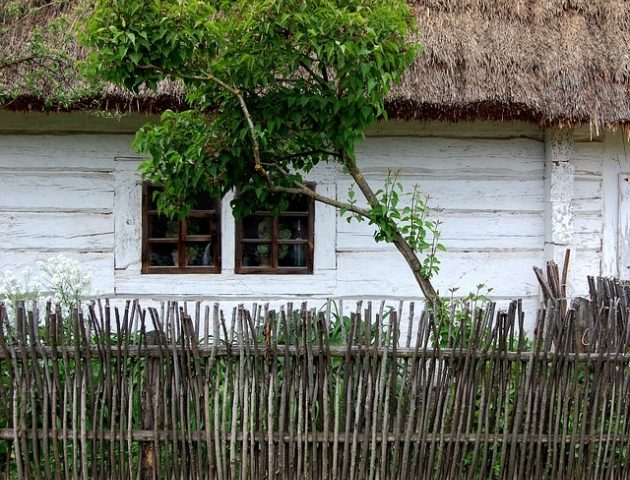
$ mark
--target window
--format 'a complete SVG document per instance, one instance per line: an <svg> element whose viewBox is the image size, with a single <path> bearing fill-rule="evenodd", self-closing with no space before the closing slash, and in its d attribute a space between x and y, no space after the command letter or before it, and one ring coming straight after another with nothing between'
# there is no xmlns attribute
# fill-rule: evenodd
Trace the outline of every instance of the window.
<svg viewBox="0 0 630 480"><path fill-rule="evenodd" d="M246 217L236 223L236 248L235 269L236 273L309 274L313 272L314 218L314 203L311 198L299 195L293 198L287 210L277 216L272 216L266 211L258 211L254 215Z"/></svg>
<svg viewBox="0 0 630 480"><path fill-rule="evenodd" d="M171 219L158 213L152 195L158 188L145 182L143 189L142 209L143 213L142 234L143 239L142 258L142 273L220 273L220 202L205 195L198 195L195 199L193 208L185 220Z"/></svg>

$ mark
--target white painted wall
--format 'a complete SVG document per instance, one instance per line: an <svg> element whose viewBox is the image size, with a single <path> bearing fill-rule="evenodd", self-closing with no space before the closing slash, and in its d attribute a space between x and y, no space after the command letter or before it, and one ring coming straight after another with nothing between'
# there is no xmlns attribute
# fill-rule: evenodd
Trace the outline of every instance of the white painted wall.
<svg viewBox="0 0 630 480"><path fill-rule="evenodd" d="M76 258L95 272L95 294L125 296L157 296L180 295L218 299L340 298L417 298L419 294L405 263L391 246L373 243L371 227L337 218L333 208L317 206L315 274L309 277L236 275L233 270L234 230L226 200L223 215L223 273L219 275L140 275L140 180L135 170L138 161L128 149L137 120L122 125L98 120L95 134L87 119L51 115L47 120L38 115L32 123L18 113L14 122L5 122L10 114L0 114L0 226L2 233L0 268L20 268L60 252ZM455 125L390 122L374 127L358 151L359 162L371 184L377 189L383 182L389 168L402 168L401 181L407 188L419 182L423 192L428 192L442 222L443 242L448 248L436 283L442 293L457 286L465 294L481 283L493 288L496 299L523 298L531 311L538 301L538 288L531 266L544 264L544 197L545 145L543 132L533 125L479 123ZM619 173L630 170L625 146L619 132L593 142L581 132L575 132L574 157L575 172L573 266L576 280L587 274L612 273L617 269L619 204ZM350 183L327 168L317 173L318 190L344 198ZM585 282L575 289L583 294Z"/></svg>
<svg viewBox="0 0 630 480"><path fill-rule="evenodd" d="M113 293L113 247L114 229L113 206L114 200L113 157L130 153L130 135L110 134L53 135L10 133L0 134L0 229L2 233L2 245L0 251L0 271L8 268L21 271L25 266L33 266L37 260L44 260L54 255L61 254L78 259L95 273L93 285L95 294Z"/></svg>
<svg viewBox="0 0 630 480"><path fill-rule="evenodd" d="M572 282L575 293L585 295L588 291L587 276L601 273L603 234L603 199L602 178L606 148L602 137L591 140L587 138L575 142L575 154L573 162L575 166L575 189L573 202L574 220L574 233L572 245Z"/></svg>
<svg viewBox="0 0 630 480"><path fill-rule="evenodd" d="M528 125L455 125L447 127L440 125L407 126L399 131L393 127L368 138L359 149L359 162L374 189L383 184L389 168L402 168L401 181L407 190L418 182L422 191L430 195L430 204L438 210L434 216L442 221L442 239L448 251L442 255L442 268L435 282L441 293L448 294L448 288L458 287L458 294L466 294L482 283L492 288L495 298L523 298L533 311L538 298L538 288L531 266L542 264L544 243L543 198L544 146L542 132ZM348 223L340 218L337 225L338 294L378 296L384 292L401 297L417 296L417 289L405 263L391 245L373 243L371 228L365 224ZM338 184L338 193L345 193L351 183L341 179Z"/></svg>
<svg viewBox="0 0 630 480"><path fill-rule="evenodd" d="M619 276L625 279L630 279L630 252L627 247L630 236L628 226L630 215L630 204L628 200L626 178L630 178L630 149L628 132L617 131L606 135L604 142L605 153L603 157L602 186L603 221L602 230L603 234L602 247L602 274L609 276Z"/></svg>

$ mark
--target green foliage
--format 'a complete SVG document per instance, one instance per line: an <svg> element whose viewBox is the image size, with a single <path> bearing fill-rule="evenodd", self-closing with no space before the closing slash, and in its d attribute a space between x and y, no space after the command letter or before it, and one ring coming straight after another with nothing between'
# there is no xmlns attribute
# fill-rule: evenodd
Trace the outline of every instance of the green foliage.
<svg viewBox="0 0 630 480"><path fill-rule="evenodd" d="M447 251L440 241L439 221L429 219L431 210L428 204L429 196L421 194L419 186L415 184L411 193L405 193L399 178L400 171L394 172L390 171L383 188L375 192L379 204L372 207L369 212L369 223L377 226L373 236L376 242L383 242L392 243L396 234L400 234L414 252L418 255L424 255L421 266L421 273L424 278L430 278L439 272L440 261L436 253ZM355 191L351 187L348 192L349 204L356 205ZM351 214L347 216L348 223L352 220L363 221L363 217ZM400 203L408 196L408 202L403 207ZM348 209L342 209L342 215L347 214Z"/></svg>
<svg viewBox="0 0 630 480"><path fill-rule="evenodd" d="M478 284L475 291L461 297L455 296L459 288L450 288L451 296L444 299L434 306L433 312L435 317L436 330L433 341L435 347L448 348L458 345L468 345L473 337L477 338L477 345L484 341L490 341L491 333L489 325L480 325L482 320L478 318L478 314L487 310L490 300L489 296L493 289L483 284Z"/></svg>
<svg viewBox="0 0 630 480"><path fill-rule="evenodd" d="M241 191L233 206L236 217L262 208L278 212L286 205L286 194L271 191L268 182L254 167L254 149L258 150L271 182L280 187L292 187L320 161L354 159L354 144L362 138L366 127L385 114L384 99L392 83L399 80L420 49L407 40L415 25L406 2L388 0L250 1L100 0L84 32L83 41L92 49L84 69L87 75L137 89L143 84L153 89L163 78L181 82L192 110L183 113L165 112L161 125L145 127L138 136L135 148L151 157L142 165L145 176L166 186L157 202L166 213L184 215L190 207L189 193L194 188L219 195L235 187ZM251 125L235 92L241 94Z"/></svg>

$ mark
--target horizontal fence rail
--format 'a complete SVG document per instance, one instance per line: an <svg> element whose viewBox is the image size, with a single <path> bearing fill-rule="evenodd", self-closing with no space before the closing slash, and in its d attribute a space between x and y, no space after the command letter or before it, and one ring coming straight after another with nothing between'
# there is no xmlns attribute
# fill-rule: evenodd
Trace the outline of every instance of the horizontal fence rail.
<svg viewBox="0 0 630 480"><path fill-rule="evenodd" d="M289 304L274 311L261 304L223 311L219 304L170 302L151 309L134 300L119 308L106 300L89 303L69 313L54 305L0 305L0 478L65 478L352 479L439 478L447 479L630 478L630 288L614 280L592 279L590 298L572 301L549 297L539 311L533 339L523 332L524 315L517 300L505 312L488 302L456 304L446 302L416 311L413 301L390 308L381 303L357 302L350 311L332 302L319 309Z"/></svg>

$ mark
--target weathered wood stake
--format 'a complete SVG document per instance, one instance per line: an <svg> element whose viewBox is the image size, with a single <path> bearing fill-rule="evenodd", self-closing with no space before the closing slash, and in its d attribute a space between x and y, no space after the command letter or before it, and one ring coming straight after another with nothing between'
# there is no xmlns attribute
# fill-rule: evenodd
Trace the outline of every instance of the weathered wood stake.
<svg viewBox="0 0 630 480"><path fill-rule="evenodd" d="M158 428L161 419L160 410L160 357L152 357L146 359L146 365L144 375L144 388L142 398L142 428L145 430L154 430ZM140 476L141 480L152 480L160 477L156 467L159 461L156 457L159 453L155 439L141 442L141 455ZM153 331L146 334L146 341L147 345L160 345L160 336L158 331Z"/></svg>

